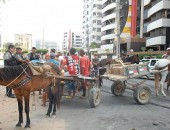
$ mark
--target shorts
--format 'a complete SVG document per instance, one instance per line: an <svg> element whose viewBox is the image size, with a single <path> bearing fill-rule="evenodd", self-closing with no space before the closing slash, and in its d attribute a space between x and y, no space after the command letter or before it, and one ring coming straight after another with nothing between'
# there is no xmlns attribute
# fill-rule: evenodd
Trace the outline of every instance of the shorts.
<svg viewBox="0 0 170 130"><path fill-rule="evenodd" d="M68 91L71 92L73 90L74 93L76 90L76 83L73 81L68 81L70 82L66 82L67 88L68 86Z"/></svg>

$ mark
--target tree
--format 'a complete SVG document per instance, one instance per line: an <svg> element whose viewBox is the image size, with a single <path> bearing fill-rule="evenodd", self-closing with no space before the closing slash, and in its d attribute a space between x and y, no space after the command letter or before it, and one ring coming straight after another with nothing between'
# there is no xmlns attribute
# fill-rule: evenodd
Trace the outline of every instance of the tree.
<svg viewBox="0 0 170 130"><path fill-rule="evenodd" d="M40 54L44 55L49 51L46 49L38 49L36 52Z"/></svg>
<svg viewBox="0 0 170 130"><path fill-rule="evenodd" d="M89 47L93 49L96 48L100 48L100 45L95 42L92 42Z"/></svg>

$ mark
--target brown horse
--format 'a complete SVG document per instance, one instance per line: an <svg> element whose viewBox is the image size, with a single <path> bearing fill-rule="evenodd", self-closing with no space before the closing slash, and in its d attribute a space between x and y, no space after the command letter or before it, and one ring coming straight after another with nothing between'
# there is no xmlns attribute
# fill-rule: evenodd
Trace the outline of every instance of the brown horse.
<svg viewBox="0 0 170 130"><path fill-rule="evenodd" d="M18 123L16 125L17 127L21 127L21 125L23 122L23 99L24 97L25 107L26 119L26 123L25 128L29 128L30 126L29 107L30 93L34 91L39 89L46 88L51 85L52 86L54 86L49 90L53 90L51 91L54 95L58 95L60 94L60 90L59 92L58 89L60 86L60 81L57 79L56 79L49 77L46 76L45 73L41 75L33 75L28 63L17 66L14 66L2 68L0 70L0 84L4 86L8 86L11 87L14 91L15 92L18 103L19 119ZM59 75L60 73L60 71L58 67L51 63L46 63L52 67L53 68L49 71L55 75ZM51 108L52 106L50 102L49 104L49 108L47 112L47 114L48 116L51 112ZM59 108L60 106L60 99L58 99L61 96L57 96L57 107ZM55 110L53 110L53 114L55 114ZM56 105L54 101L54 106Z"/></svg>

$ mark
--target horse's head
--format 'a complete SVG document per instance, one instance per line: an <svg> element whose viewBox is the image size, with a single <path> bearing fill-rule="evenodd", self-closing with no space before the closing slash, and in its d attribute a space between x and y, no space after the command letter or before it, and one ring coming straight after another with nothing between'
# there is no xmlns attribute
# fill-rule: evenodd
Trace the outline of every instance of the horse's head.
<svg viewBox="0 0 170 130"><path fill-rule="evenodd" d="M104 66L112 63L112 59L110 58L105 58L107 59L102 59L100 62L100 67L103 67Z"/></svg>
<svg viewBox="0 0 170 130"><path fill-rule="evenodd" d="M170 60L166 59L160 59L155 63L154 68L154 69L159 70L159 69L168 67L170 64Z"/></svg>

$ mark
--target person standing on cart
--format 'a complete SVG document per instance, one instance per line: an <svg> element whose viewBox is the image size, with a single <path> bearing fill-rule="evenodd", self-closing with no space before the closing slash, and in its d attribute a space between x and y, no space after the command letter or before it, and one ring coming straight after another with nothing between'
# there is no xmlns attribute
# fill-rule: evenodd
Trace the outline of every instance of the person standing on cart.
<svg viewBox="0 0 170 130"><path fill-rule="evenodd" d="M94 54L94 59L92 59L93 70L93 74L96 78L98 73L99 67L99 62L100 64L99 59L97 55L98 54Z"/></svg>
<svg viewBox="0 0 170 130"><path fill-rule="evenodd" d="M75 75L79 74L79 58L76 54L75 56L76 50L75 48L71 48L69 51L69 55L67 56L65 60L65 64L67 65L67 69L69 76L77 76ZM66 98L71 98L75 96L76 90L76 82L74 81L68 81L66 84L68 88L68 97ZM71 93L73 90L73 95L71 95Z"/></svg>
<svg viewBox="0 0 170 130"><path fill-rule="evenodd" d="M83 49L79 51L80 57L81 55L80 62L80 74L83 76L89 77L90 75L90 64L91 64L90 60L85 54L84 50ZM85 82L82 82L82 86L83 92L82 98L86 96L86 92L87 82L83 81Z"/></svg>

